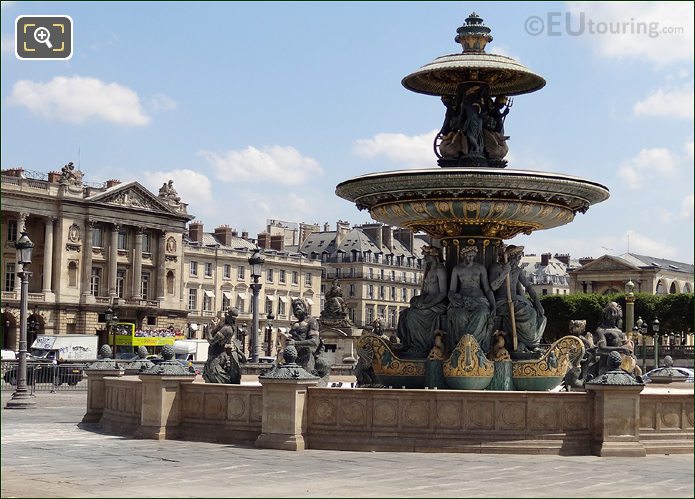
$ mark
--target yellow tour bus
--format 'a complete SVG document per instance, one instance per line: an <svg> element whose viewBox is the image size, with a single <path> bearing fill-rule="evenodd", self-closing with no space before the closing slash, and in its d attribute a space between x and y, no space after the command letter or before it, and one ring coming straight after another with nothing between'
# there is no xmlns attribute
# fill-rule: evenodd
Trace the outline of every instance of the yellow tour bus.
<svg viewBox="0 0 695 499"><path fill-rule="evenodd" d="M185 339L185 336L181 330L173 327L163 328L154 328L140 329L133 323L121 322L112 326L113 344L117 347L121 347L119 350L123 351L124 347L129 351L135 352L139 346L146 346L151 353L158 353L164 345L173 345L176 340Z"/></svg>

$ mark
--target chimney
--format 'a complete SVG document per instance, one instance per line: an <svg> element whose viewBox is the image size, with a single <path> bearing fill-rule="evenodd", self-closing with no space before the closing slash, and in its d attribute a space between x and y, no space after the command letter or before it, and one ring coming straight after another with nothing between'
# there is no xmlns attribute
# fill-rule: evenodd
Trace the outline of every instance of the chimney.
<svg viewBox="0 0 695 499"><path fill-rule="evenodd" d="M545 267L546 266L549 264L549 260L551 257L552 256L551 253L545 253L541 254L541 266Z"/></svg>
<svg viewBox="0 0 695 499"><path fill-rule="evenodd" d="M247 240L248 240L248 231L243 230L241 233L241 235L242 239Z"/></svg>
<svg viewBox="0 0 695 499"><path fill-rule="evenodd" d="M270 239L270 235L266 232L263 232L258 234L258 245L260 248L267 249L269 248L271 243Z"/></svg>
<svg viewBox="0 0 695 499"><path fill-rule="evenodd" d="M385 225L381 227L382 231L382 237L383 243L387 248L392 249L393 245L393 229L391 226Z"/></svg>
<svg viewBox="0 0 695 499"><path fill-rule="evenodd" d="M224 246L231 246L232 230L228 225L221 225L215 229L214 235L220 242Z"/></svg>
<svg viewBox="0 0 695 499"><path fill-rule="evenodd" d="M394 231L394 237L404 245L408 251L412 253L414 245L414 234L412 230L408 229L400 228L396 228Z"/></svg>
<svg viewBox="0 0 695 499"><path fill-rule="evenodd" d="M553 257L560 261L564 264L569 267L570 265L570 254L558 254L556 253Z"/></svg>
<svg viewBox="0 0 695 499"><path fill-rule="evenodd" d="M270 236L270 248L275 250L282 251L284 250L284 235L279 234L281 235L274 235Z"/></svg>
<svg viewBox="0 0 695 499"><path fill-rule="evenodd" d="M336 247L339 247L342 242L344 238L348 233L350 229L350 225L349 222L339 220L336 224L336 239L335 241Z"/></svg>
<svg viewBox="0 0 695 499"><path fill-rule="evenodd" d="M2 170L2 174L6 176L24 178L24 168L18 167L17 168L13 168L4 170Z"/></svg>
<svg viewBox="0 0 695 499"><path fill-rule="evenodd" d="M189 224L189 239L194 242L202 243L203 235L203 223L199 221L194 221Z"/></svg>
<svg viewBox="0 0 695 499"><path fill-rule="evenodd" d="M238 231L236 229L232 229L231 235L233 236L231 237L238 237Z"/></svg>
<svg viewBox="0 0 695 499"><path fill-rule="evenodd" d="M51 183L59 183L60 181L61 176L61 172L53 171L48 173L48 182Z"/></svg>
<svg viewBox="0 0 695 499"><path fill-rule="evenodd" d="M106 181L106 187L107 189L117 185L121 183L121 181L116 179L110 179Z"/></svg>
<svg viewBox="0 0 695 499"><path fill-rule="evenodd" d="M583 266L593 261L595 259L592 257L583 257L578 260L580 265Z"/></svg>
<svg viewBox="0 0 695 499"><path fill-rule="evenodd" d="M325 232L329 232L330 230L330 226L327 222L326 224L325 222L323 230Z"/></svg>

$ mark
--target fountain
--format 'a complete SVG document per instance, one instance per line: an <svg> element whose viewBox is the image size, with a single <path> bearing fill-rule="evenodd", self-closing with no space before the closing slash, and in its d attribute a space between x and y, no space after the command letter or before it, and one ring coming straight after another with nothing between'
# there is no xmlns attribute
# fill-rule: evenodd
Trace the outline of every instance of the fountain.
<svg viewBox="0 0 695 499"><path fill-rule="evenodd" d="M402 79L403 87L418 93L440 96L445 108L444 123L433 144L439 168L371 173L339 183L336 194L368 212L376 221L427 233L436 242L428 253L422 293L411 300L411 307L399 316L398 333L405 347L400 350L377 336L362 336L357 345L360 356L368 361L381 385L423 389L427 385L433 362L438 363L449 388L460 389L546 390L558 386L569 367L582 357L584 348L578 337L563 337L542 353L538 347L546 323L541 305L517 265L523 248L503 243L515 236L570 224L576 215L609 198L609 190L597 182L561 174L509 169L504 158L508 151L505 122L513 102L511 97L537 91L545 85L544 79L510 57L485 52L485 46L492 40L491 31L474 12L457 31L455 41L463 46L463 52L440 57ZM444 354L428 352L436 335L447 338Z"/></svg>

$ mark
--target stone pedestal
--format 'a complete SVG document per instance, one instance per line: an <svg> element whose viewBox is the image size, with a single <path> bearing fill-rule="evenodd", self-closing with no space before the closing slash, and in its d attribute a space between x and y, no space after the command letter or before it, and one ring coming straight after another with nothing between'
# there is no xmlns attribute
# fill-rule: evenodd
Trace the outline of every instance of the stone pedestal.
<svg viewBox="0 0 695 499"><path fill-rule="evenodd" d="M142 396L141 419L140 427L135 434L135 438L146 438L160 440L170 438L176 438L180 421L180 402L181 398L180 389L180 384L193 382L195 376L180 376L144 374L138 377L142 382Z"/></svg>
<svg viewBox="0 0 695 499"><path fill-rule="evenodd" d="M104 377L123 377L124 371L120 369L88 369L84 371L87 378L88 388L87 411L82 420L83 423L98 423L103 414L105 403L105 386Z"/></svg>
<svg viewBox="0 0 695 499"><path fill-rule="evenodd" d="M319 379L314 377L307 379L284 379L259 377L263 390L262 432L255 442L256 447L296 451L301 451L306 448L305 437L307 422L307 405L308 387L316 386Z"/></svg>
<svg viewBox="0 0 695 499"><path fill-rule="evenodd" d="M646 451L640 440L639 430L640 416L639 399L644 385L603 385L586 383L585 388L595 396L593 423L594 432L591 450L593 454L602 457L641 457L646 455Z"/></svg>

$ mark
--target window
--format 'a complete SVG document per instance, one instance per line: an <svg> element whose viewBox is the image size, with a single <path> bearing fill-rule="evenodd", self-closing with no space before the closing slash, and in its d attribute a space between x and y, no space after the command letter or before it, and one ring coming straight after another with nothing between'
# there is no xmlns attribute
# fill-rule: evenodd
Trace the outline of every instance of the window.
<svg viewBox="0 0 695 499"><path fill-rule="evenodd" d="M384 280L385 276L384 273L384 269L380 269L379 274L379 278L382 280Z"/></svg>
<svg viewBox="0 0 695 499"><path fill-rule="evenodd" d="M273 302L270 297L266 297L265 300L265 313L266 315L272 313L273 313Z"/></svg>
<svg viewBox="0 0 695 499"><path fill-rule="evenodd" d="M142 238L142 251L145 253L150 253L151 251L151 238L149 233L143 233Z"/></svg>
<svg viewBox="0 0 695 499"><path fill-rule="evenodd" d="M141 279L141 295L143 299L149 299L150 279L150 273L148 272L142 272Z"/></svg>
<svg viewBox="0 0 695 499"><path fill-rule="evenodd" d="M307 273L306 275L305 273L305 285L307 286L311 286L312 284L312 277L311 273Z"/></svg>
<svg viewBox="0 0 695 499"><path fill-rule="evenodd" d="M117 249L123 250L127 249L127 233L125 229L121 229L123 230L119 230L118 234L117 243Z"/></svg>
<svg viewBox="0 0 695 499"><path fill-rule="evenodd" d="M197 262L195 261L191 261L190 264L190 276L197 276L197 267L198 269Z"/></svg>
<svg viewBox="0 0 695 499"><path fill-rule="evenodd" d="M116 286L116 293L119 298L124 298L124 293L126 273L126 269L117 269Z"/></svg>
<svg viewBox="0 0 695 499"><path fill-rule="evenodd" d="M368 298L373 298L374 296L374 286L370 284L369 286L368 284Z"/></svg>
<svg viewBox="0 0 695 499"><path fill-rule="evenodd" d="M395 281L396 279L396 275L395 271L392 270L390 273L390 279L391 281Z"/></svg>
<svg viewBox="0 0 695 499"><path fill-rule="evenodd" d="M395 328L396 326L396 311L395 309L391 309L390 311L389 309L389 319L388 323L390 328Z"/></svg>
<svg viewBox="0 0 695 499"><path fill-rule="evenodd" d="M349 277L354 277L355 275L355 268L350 268L349 271Z"/></svg>
<svg viewBox="0 0 695 499"><path fill-rule="evenodd" d="M204 265L204 273L205 277L212 277L213 273L213 264L208 262L207 261Z"/></svg>
<svg viewBox="0 0 695 499"><path fill-rule="evenodd" d="M72 261L68 263L68 287L77 287L77 274L78 270L77 263L78 262Z"/></svg>
<svg viewBox="0 0 695 499"><path fill-rule="evenodd" d="M223 277L226 279L230 279L231 277L231 265L227 264L224 264L223 271Z"/></svg>
<svg viewBox="0 0 695 499"><path fill-rule="evenodd" d="M196 310L197 306L197 289L189 289L188 298L188 309L191 310Z"/></svg>
<svg viewBox="0 0 695 499"><path fill-rule="evenodd" d="M204 291L203 300L203 310L206 311L211 311L213 307L213 302L214 296L211 292L207 291Z"/></svg>
<svg viewBox="0 0 695 499"><path fill-rule="evenodd" d="M383 300L384 300L386 295L385 290L385 286L380 286L379 289L379 298Z"/></svg>
<svg viewBox="0 0 695 499"><path fill-rule="evenodd" d="M395 301L398 299L397 296L396 289L393 285L391 288L390 300Z"/></svg>
<svg viewBox="0 0 695 499"><path fill-rule="evenodd" d="M236 307L239 311L239 313L244 313L244 298L240 295L238 295L236 301Z"/></svg>
<svg viewBox="0 0 695 499"><path fill-rule="evenodd" d="M103 232L101 227L94 227L92 230L92 246L98 248L103 247Z"/></svg>
<svg viewBox="0 0 695 499"><path fill-rule="evenodd" d="M170 270L170 271L167 272L166 276L166 280L167 294L172 295L174 295L174 289L175 279L174 272Z"/></svg>
<svg viewBox="0 0 695 499"><path fill-rule="evenodd" d="M18 236L18 225L16 220L8 220L8 224L7 241L11 241L13 242L17 240L18 239L17 234Z"/></svg>
<svg viewBox="0 0 695 499"><path fill-rule="evenodd" d="M542 288L542 295L546 295L548 294L548 290L544 288L543 290Z"/></svg>
<svg viewBox="0 0 695 499"><path fill-rule="evenodd" d="M373 321L373 308L371 307L367 307L365 311L366 313L366 322L367 324L371 324Z"/></svg>
<svg viewBox="0 0 695 499"><path fill-rule="evenodd" d="M293 271L292 274L292 279L291 283L294 285L298 285L299 281L299 274L297 271Z"/></svg>
<svg viewBox="0 0 695 499"><path fill-rule="evenodd" d="M274 275L273 269L271 268L270 268L266 270L266 282L271 283L273 283Z"/></svg>
<svg viewBox="0 0 695 499"><path fill-rule="evenodd" d="M238 280L244 280L245 278L245 267L243 266L239 266L238 269Z"/></svg>
<svg viewBox="0 0 695 499"><path fill-rule="evenodd" d="M355 286L354 284L350 284L349 287L349 295L350 297L354 297L355 295Z"/></svg>
<svg viewBox="0 0 695 499"><path fill-rule="evenodd" d="M373 279L374 275L374 270L373 268L369 268L368 271L368 277L369 279Z"/></svg>
<svg viewBox="0 0 695 499"><path fill-rule="evenodd" d="M91 271L90 284L90 291L93 296L99 296L102 271L101 267L92 267Z"/></svg>
<svg viewBox="0 0 695 499"><path fill-rule="evenodd" d="M286 282L286 271L284 270L280 270L279 273L279 283L281 284L285 284Z"/></svg>
<svg viewBox="0 0 695 499"><path fill-rule="evenodd" d="M402 288L401 293L401 301L407 302L407 288Z"/></svg>
<svg viewBox="0 0 695 499"><path fill-rule="evenodd" d="M286 314L286 305L284 301L280 300L278 304L278 316L280 317L284 317Z"/></svg>
<svg viewBox="0 0 695 499"><path fill-rule="evenodd" d="M230 298L231 294L227 292L223 292L222 301L222 310L226 310L230 308L231 302Z"/></svg>
<svg viewBox="0 0 695 499"><path fill-rule="evenodd" d="M16 276L15 269L15 263L11 263L7 262L5 269L5 274L4 291L13 291L15 286L15 280Z"/></svg>

